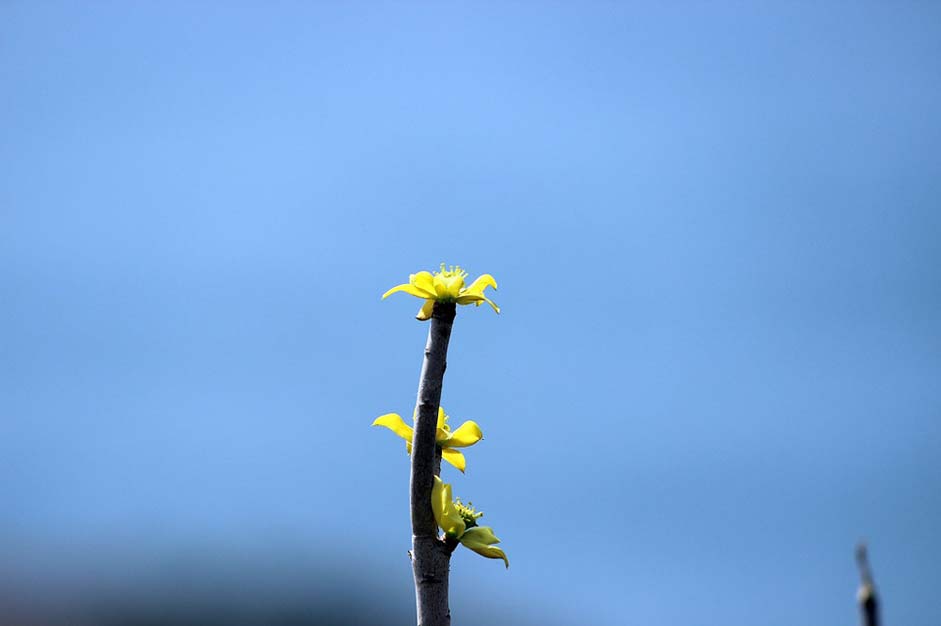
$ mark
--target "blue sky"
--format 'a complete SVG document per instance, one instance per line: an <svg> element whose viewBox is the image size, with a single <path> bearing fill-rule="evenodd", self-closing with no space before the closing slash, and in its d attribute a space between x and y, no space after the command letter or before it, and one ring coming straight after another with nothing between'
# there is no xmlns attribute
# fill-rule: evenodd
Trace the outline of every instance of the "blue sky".
<svg viewBox="0 0 941 626"><path fill-rule="evenodd" d="M466 476L452 476L456 493L477 503L505 543L512 568L460 552L453 562L452 595L463 624L480 620L480 591L491 608L575 624L835 624L855 621L853 544L868 537L888 624L934 625L941 514L941 206L941 10L927 3L634 4L594 3L98 3L8 2L0 6L0 332L0 535L12 576L90 559L102 544L135 554L137 566L190 545L236 555L308 550L353 564L408 596L407 459L397 439L368 425L381 412L411 412L427 327L411 318L421 302L401 294L380 303L382 291L444 261L496 276L502 314L462 307L456 322L442 401L455 420L478 420L487 438L469 452Z"/></svg>

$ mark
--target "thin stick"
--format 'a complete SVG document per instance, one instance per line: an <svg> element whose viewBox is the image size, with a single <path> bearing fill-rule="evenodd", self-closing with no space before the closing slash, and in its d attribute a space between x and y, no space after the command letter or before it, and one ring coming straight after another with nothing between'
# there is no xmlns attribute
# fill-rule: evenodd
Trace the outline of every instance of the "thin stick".
<svg viewBox="0 0 941 626"><path fill-rule="evenodd" d="M879 605L867 554L867 548L865 543L859 543L856 549L856 557L861 579L861 584L857 594L857 600L860 607L862 626L879 626Z"/></svg>
<svg viewBox="0 0 941 626"><path fill-rule="evenodd" d="M450 626L450 614L448 600L449 565L451 550L438 536L438 529L431 506L431 495L434 477L440 470L440 455L437 451L436 438L437 418L449 341L457 305L436 302L433 309L418 390L416 423L413 436L411 460L410 505L412 528L412 560L416 594L417 626Z"/></svg>

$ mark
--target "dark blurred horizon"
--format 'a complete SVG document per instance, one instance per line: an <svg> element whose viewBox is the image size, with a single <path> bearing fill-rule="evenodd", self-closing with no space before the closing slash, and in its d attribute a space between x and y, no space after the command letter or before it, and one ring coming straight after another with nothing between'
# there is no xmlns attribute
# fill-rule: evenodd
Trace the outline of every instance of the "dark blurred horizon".
<svg viewBox="0 0 941 626"><path fill-rule="evenodd" d="M283 549L264 555L243 553L236 548L225 551L202 549L169 551L137 550L92 552L56 562L53 571L6 559L0 569L0 624L7 626L302 626L409 624L414 622L414 603L411 593L410 566L404 553L400 570L383 577L367 561L343 558L334 547L308 548L291 552ZM457 624L562 624L545 615L534 615L522 606L501 606L472 599L452 598L452 610Z"/></svg>

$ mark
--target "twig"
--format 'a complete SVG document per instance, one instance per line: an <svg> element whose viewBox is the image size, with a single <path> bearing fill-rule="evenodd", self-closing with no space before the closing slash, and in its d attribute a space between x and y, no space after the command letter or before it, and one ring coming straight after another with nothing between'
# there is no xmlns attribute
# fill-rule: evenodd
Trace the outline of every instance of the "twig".
<svg viewBox="0 0 941 626"><path fill-rule="evenodd" d="M868 559L866 543L859 543L856 549L856 559L861 579L861 584L857 594L857 600L860 607L862 626L879 626L879 604Z"/></svg>
<svg viewBox="0 0 941 626"><path fill-rule="evenodd" d="M410 490L410 505L413 539L412 561L415 585L418 626L449 626L448 584L450 555L454 548L438 538L438 529L431 506L431 493L435 475L440 472L440 454L437 450L436 440L437 418L449 341L457 305L436 302L433 309L418 390L416 420L412 444Z"/></svg>

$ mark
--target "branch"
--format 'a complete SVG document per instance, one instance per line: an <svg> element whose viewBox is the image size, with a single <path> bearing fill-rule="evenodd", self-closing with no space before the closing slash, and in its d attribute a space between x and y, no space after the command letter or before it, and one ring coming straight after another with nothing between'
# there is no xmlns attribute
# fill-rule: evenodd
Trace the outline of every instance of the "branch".
<svg viewBox="0 0 941 626"><path fill-rule="evenodd" d="M433 309L418 390L416 417L411 456L410 503L413 540L413 569L416 591L418 626L449 626L448 585L449 565L451 549L438 537L438 529L431 506L431 493L435 475L440 472L440 455L436 443L437 418L449 341L457 305L436 302Z"/></svg>
<svg viewBox="0 0 941 626"><path fill-rule="evenodd" d="M867 548L865 543L859 543L856 549L856 557L861 579L861 584L857 594L857 600L860 607L862 626L879 626L879 604L867 555Z"/></svg>

